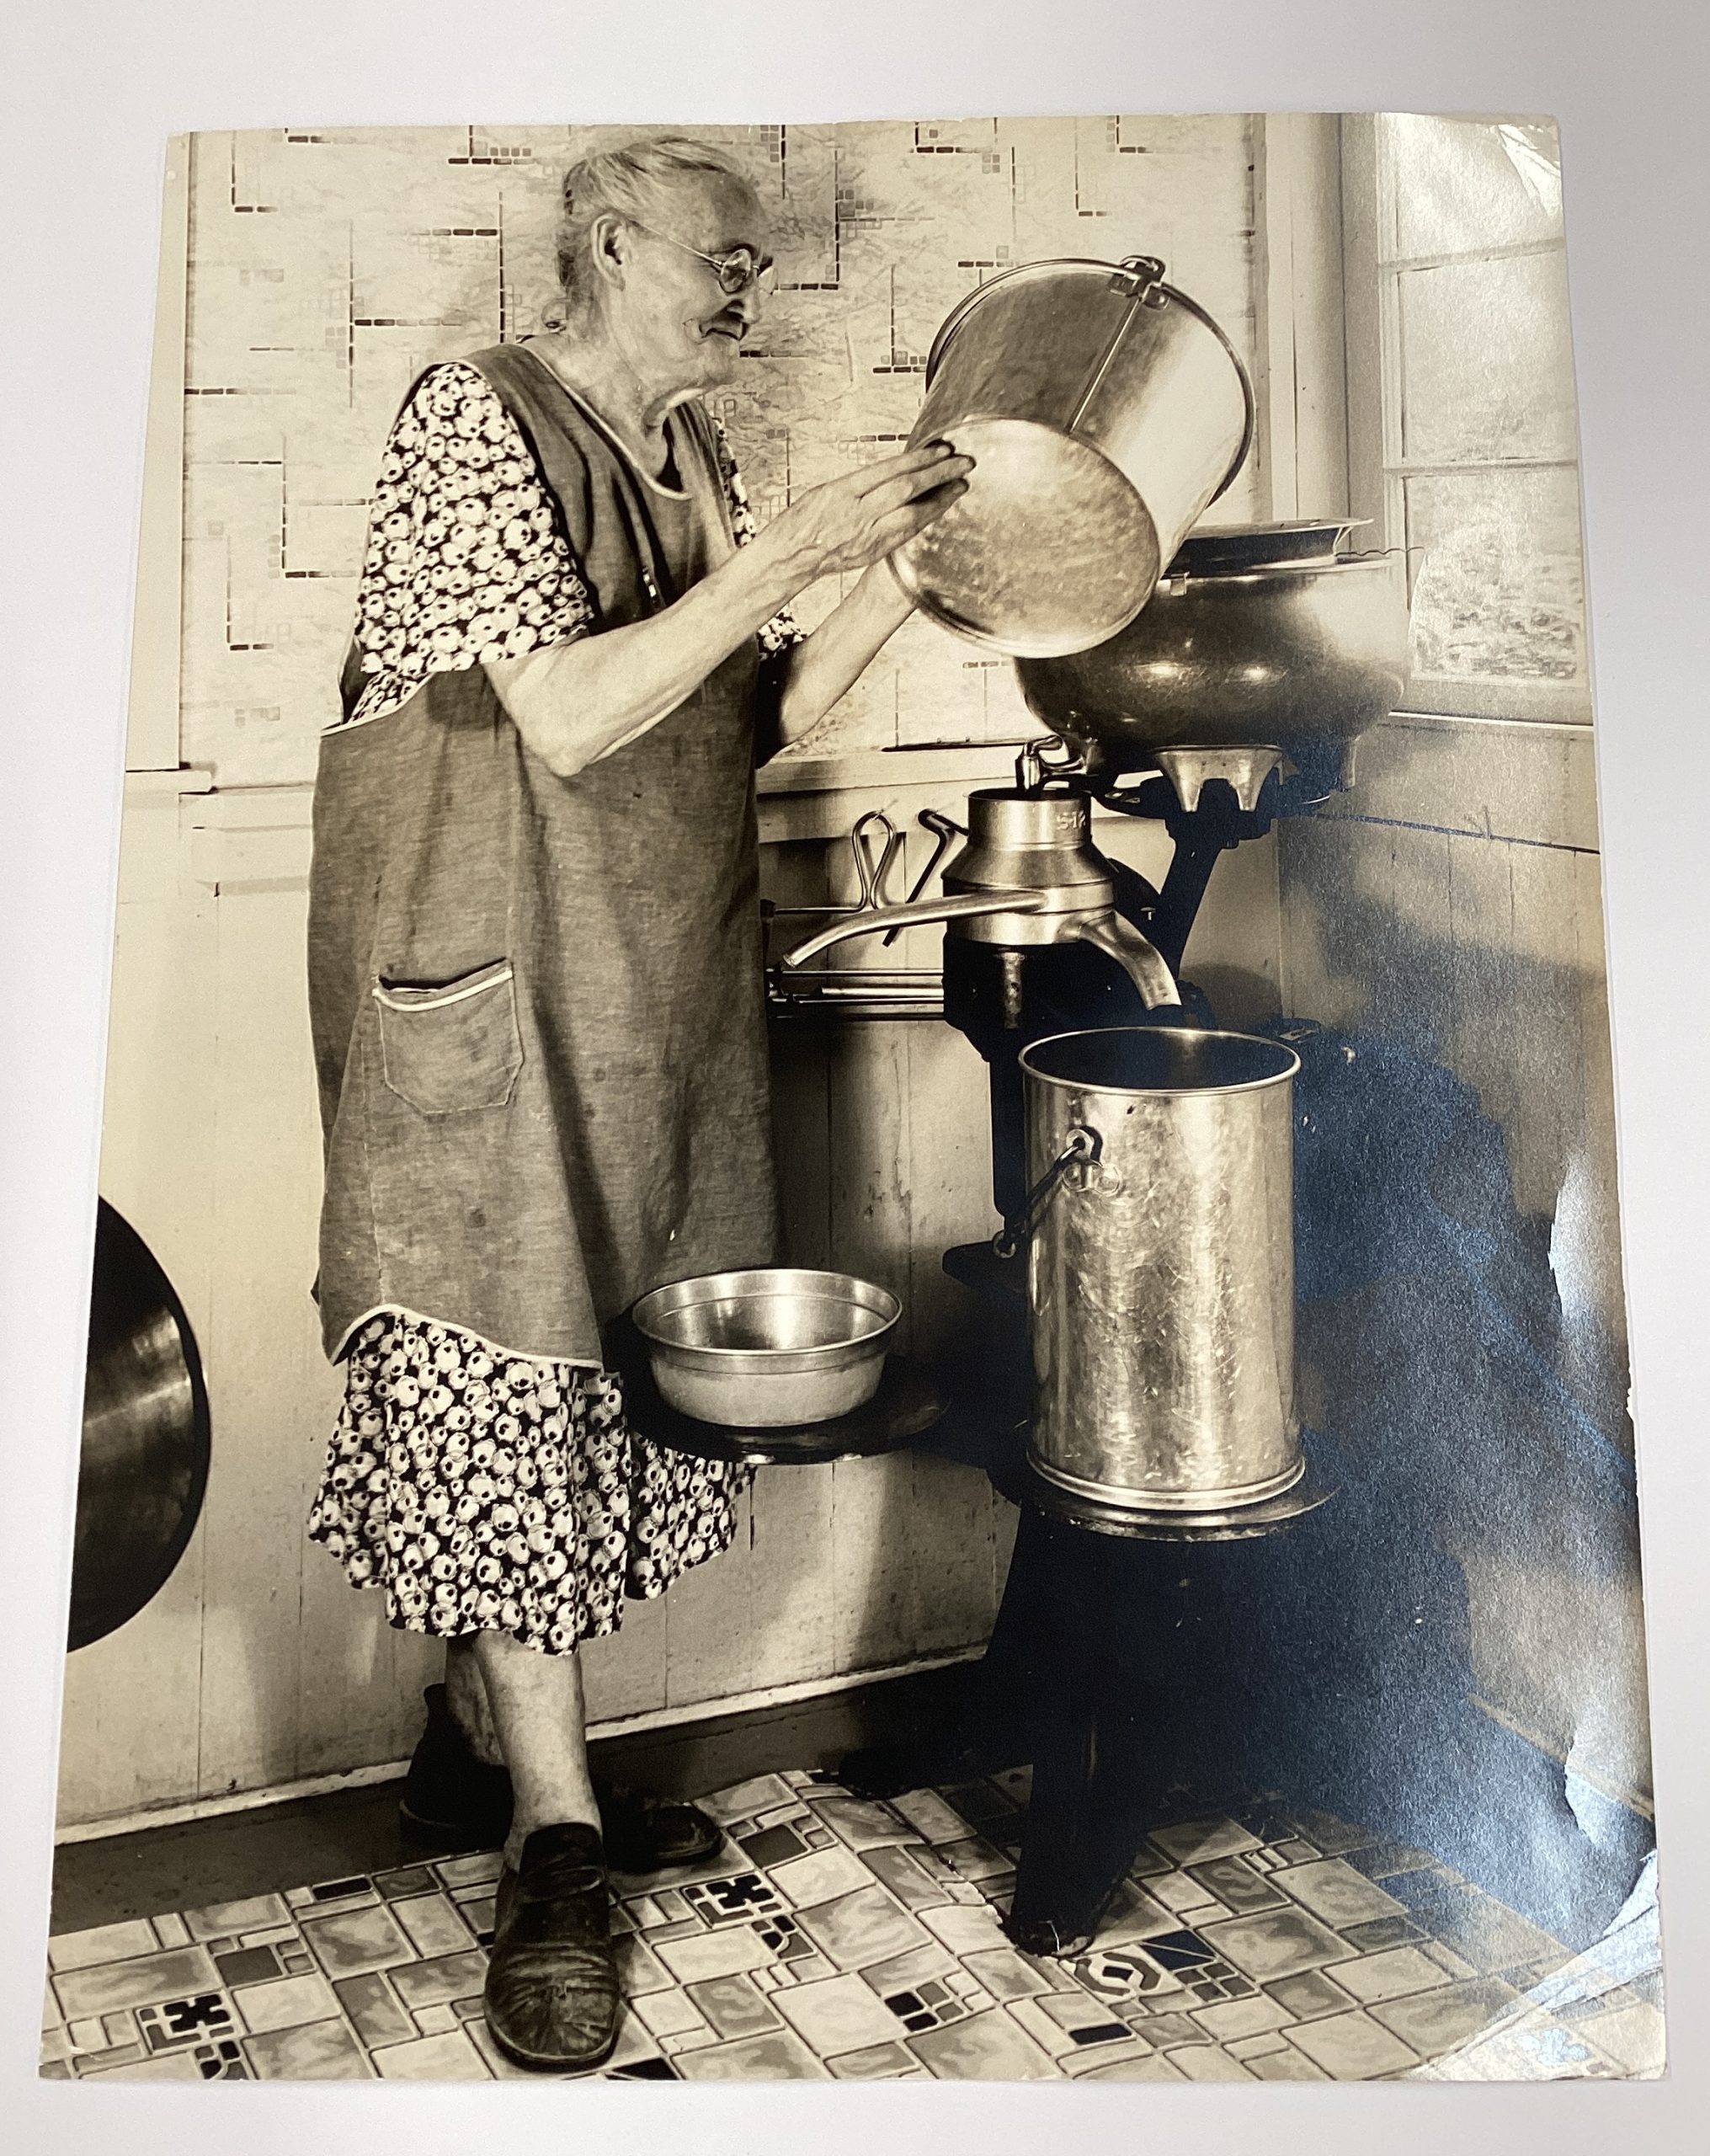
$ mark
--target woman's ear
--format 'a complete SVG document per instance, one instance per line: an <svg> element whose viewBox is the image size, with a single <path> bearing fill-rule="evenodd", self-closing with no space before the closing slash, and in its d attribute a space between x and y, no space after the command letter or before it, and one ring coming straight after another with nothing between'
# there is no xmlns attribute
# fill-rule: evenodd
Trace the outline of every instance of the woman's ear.
<svg viewBox="0 0 1710 2156"><path fill-rule="evenodd" d="M606 212L594 221L590 235L590 259L597 273L611 283L621 285L624 281L631 252L630 235L621 218Z"/></svg>

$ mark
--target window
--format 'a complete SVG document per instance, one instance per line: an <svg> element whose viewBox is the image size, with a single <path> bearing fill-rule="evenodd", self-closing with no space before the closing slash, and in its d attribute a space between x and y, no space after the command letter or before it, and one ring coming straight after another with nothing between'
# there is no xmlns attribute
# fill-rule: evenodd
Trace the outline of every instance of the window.
<svg viewBox="0 0 1710 2156"><path fill-rule="evenodd" d="M1455 714L1585 723L1590 718L1574 403L1558 142L1550 122L1388 114L1344 120L1343 162L1351 503L1407 556L1415 667L1406 707Z"/></svg>

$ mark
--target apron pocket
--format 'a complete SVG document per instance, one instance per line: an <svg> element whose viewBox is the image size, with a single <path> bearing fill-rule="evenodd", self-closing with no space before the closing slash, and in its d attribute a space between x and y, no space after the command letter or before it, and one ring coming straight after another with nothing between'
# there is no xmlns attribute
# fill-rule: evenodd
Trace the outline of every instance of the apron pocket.
<svg viewBox="0 0 1710 2156"><path fill-rule="evenodd" d="M524 1058L516 1011L513 967L501 959L439 985L402 985L382 979L372 991L377 1006L384 1073L388 1087L418 1112L434 1117L508 1104Z"/></svg>

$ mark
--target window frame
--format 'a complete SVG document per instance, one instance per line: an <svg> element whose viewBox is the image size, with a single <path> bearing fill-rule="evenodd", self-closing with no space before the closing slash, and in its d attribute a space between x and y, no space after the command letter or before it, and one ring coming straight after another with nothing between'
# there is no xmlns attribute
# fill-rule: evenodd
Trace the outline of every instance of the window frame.
<svg viewBox="0 0 1710 2156"><path fill-rule="evenodd" d="M1393 228L1393 179L1379 154L1379 114L1342 115L1340 146L1349 506L1351 515L1367 520L1371 543L1407 552L1405 480L1421 470L1552 469L1571 472L1579 501L1584 672L1574 678L1414 675L1396 709L1409 714L1587 726L1592 722L1590 630L1576 409L1573 458L1472 461L1452 467L1411 467L1402 453L1400 278L1418 264L1564 253L1564 238L1443 255L1390 258L1382 236ZM1414 581L1414 563L1407 563L1409 598Z"/></svg>

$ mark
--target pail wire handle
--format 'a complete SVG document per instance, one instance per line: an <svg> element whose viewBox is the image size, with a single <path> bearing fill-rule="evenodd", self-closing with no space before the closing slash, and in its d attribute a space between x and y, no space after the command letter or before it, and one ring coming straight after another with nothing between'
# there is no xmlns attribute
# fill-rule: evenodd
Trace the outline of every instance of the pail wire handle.
<svg viewBox="0 0 1710 2156"><path fill-rule="evenodd" d="M1014 1258L1023 1242L1030 1239L1063 1175L1076 1165L1096 1166L1101 1155L1102 1142L1100 1134L1088 1126L1073 1125L1067 1134L1063 1150L1028 1193L1020 1211L1009 1218L991 1244L994 1255L1004 1262Z"/></svg>
<svg viewBox="0 0 1710 2156"><path fill-rule="evenodd" d="M1111 289L1156 309L1169 304L1169 295L1162 287L1167 268L1162 259L1137 254L1124 257L1111 280Z"/></svg>

